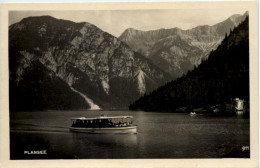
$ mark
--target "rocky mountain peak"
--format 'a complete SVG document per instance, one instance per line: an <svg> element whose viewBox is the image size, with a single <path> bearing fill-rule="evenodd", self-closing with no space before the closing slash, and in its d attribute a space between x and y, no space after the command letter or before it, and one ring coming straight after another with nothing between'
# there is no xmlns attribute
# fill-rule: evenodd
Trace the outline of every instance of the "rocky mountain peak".
<svg viewBox="0 0 260 168"><path fill-rule="evenodd" d="M249 16L249 12L247 11L243 14L245 16Z"/></svg>
<svg viewBox="0 0 260 168"><path fill-rule="evenodd" d="M236 19L242 15L239 14L234 14L236 15L232 15L231 17L228 18L235 23L236 23Z"/></svg>
<svg viewBox="0 0 260 168"><path fill-rule="evenodd" d="M168 83L149 94L142 97L130 105L129 110L135 110L172 112L175 111L185 111L190 112L196 109L212 111L211 107L217 104L223 105L223 112L230 112L226 109L225 105L231 101L234 97L238 97L248 101L250 97L249 80L249 30L248 17L246 17L244 21L232 30L230 34L226 36L216 50L211 52L209 58L203 61L200 65L177 80Z"/></svg>
<svg viewBox="0 0 260 168"><path fill-rule="evenodd" d="M140 31L141 30L138 30L134 28L127 28L125 31L129 33L132 33Z"/></svg>
<svg viewBox="0 0 260 168"><path fill-rule="evenodd" d="M244 15L234 15L221 22L214 25L213 26L205 25L198 26L194 28L186 30L182 30L178 28L166 29L162 29L146 31L135 31L135 33L128 33L127 36L124 33L118 38L122 41L129 45L133 49L138 52L144 55L149 59L156 65L163 69L171 75L173 79L181 76L196 66L200 64L203 59L206 59L211 51L217 48L227 33L244 20L247 15L247 11Z"/></svg>
<svg viewBox="0 0 260 168"><path fill-rule="evenodd" d="M150 91L169 80L169 76L164 72L150 62L150 61L134 51L127 45L108 33L103 31L94 25L86 22L76 23L47 16L40 17L32 17L24 19L20 22L12 25L9 28L10 63L11 79L15 82L14 87L19 88L28 85L33 81L42 85L39 80L35 81L28 76L31 81L25 80L24 76L27 74L33 74L34 70L29 67L33 67L36 63L41 65L43 69L40 73L47 74L40 80L44 80L50 73L63 81L64 85L68 85L67 89L79 95L92 109L103 108L113 108L118 107L123 108L128 106L130 102L146 92ZM146 75L139 75L139 78L135 74L139 73L140 69ZM137 81L142 76L142 88ZM126 89L129 93L124 93ZM57 86L51 85L55 88ZM149 82L144 81L149 80Z"/></svg>

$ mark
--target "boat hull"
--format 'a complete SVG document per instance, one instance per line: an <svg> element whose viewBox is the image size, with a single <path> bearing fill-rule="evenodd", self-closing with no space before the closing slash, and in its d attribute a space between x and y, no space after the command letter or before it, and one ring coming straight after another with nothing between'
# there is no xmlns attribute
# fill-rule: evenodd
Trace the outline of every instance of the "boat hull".
<svg viewBox="0 0 260 168"><path fill-rule="evenodd" d="M74 127L70 127L70 131L76 132L89 133L95 133L99 134L97 133L106 134L106 133L113 134L119 134L123 133L132 134L136 134L137 132L137 128L136 126L133 126L129 127L115 127L99 128L90 128Z"/></svg>

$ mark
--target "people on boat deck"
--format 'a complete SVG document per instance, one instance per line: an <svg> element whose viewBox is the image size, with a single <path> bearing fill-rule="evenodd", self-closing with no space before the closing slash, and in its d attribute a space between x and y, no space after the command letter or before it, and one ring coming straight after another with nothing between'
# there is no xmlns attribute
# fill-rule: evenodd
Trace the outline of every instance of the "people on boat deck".
<svg viewBox="0 0 260 168"><path fill-rule="evenodd" d="M99 119L89 120L83 120L77 119L77 120L72 122L72 127L87 127L85 128L90 127L116 127L127 126L132 125L132 120L130 121L124 121L112 122L111 120L107 119L102 119L104 120Z"/></svg>

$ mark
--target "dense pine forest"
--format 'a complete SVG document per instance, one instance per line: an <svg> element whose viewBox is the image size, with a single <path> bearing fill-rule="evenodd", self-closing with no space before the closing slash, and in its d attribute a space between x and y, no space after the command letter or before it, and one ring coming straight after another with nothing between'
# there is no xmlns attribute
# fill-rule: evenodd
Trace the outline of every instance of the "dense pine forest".
<svg viewBox="0 0 260 168"><path fill-rule="evenodd" d="M129 110L159 111L166 111L170 112L183 107L190 108L199 108L204 107L206 108L218 104L230 103L232 98L242 98L249 101L249 22L248 16L244 21L231 31L230 34L225 36L225 38L217 49L211 52L207 60L203 60L201 64L182 77L168 83L149 94L146 94L129 106Z"/></svg>

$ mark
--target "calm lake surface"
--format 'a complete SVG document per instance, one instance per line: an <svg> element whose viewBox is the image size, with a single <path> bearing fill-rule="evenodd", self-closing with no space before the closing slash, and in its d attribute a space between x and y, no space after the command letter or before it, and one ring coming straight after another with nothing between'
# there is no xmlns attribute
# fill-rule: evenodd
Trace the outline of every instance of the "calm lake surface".
<svg viewBox="0 0 260 168"><path fill-rule="evenodd" d="M249 157L250 127L248 115L236 114L227 117L203 115L190 116L189 114L169 113L143 112L121 111L45 111L41 112L19 112L10 114L10 141L11 159L99 159L109 159L113 158L117 159L160 158L233 158ZM138 126L137 130L138 134L91 134L70 132L68 128L71 124L69 118L86 116L87 117L98 116L102 114L110 116L125 115L130 115L134 116L134 124ZM32 155L24 154L24 151L30 151L32 150L46 150L47 154L37 155Z"/></svg>

